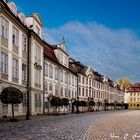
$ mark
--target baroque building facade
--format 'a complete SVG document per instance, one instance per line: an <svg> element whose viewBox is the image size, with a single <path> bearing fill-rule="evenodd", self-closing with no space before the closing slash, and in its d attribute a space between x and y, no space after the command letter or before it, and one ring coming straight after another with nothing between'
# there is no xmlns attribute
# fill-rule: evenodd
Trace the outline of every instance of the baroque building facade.
<svg viewBox="0 0 140 140"><path fill-rule="evenodd" d="M115 106L117 103L121 103L120 104L124 102L124 91L121 90L117 85L117 84L107 77L96 71L93 68L89 67L86 66L82 64L78 61L73 60L75 59L70 59L70 63L71 67L78 75L78 96L79 100L83 100L89 102L87 101L92 100L95 102L95 106L94 108L95 110L99 109L102 110L104 109L104 105L106 102L111 104L112 102ZM100 103L100 107L98 109L98 103Z"/></svg>
<svg viewBox="0 0 140 140"><path fill-rule="evenodd" d="M25 115L27 112L27 103L29 103L29 112L31 115L40 114L47 112L50 105L49 101L49 97L53 95L58 96L62 98L68 98L70 103L69 107L67 109L68 112L70 112L72 107L72 103L74 100L87 101L92 99L96 102L94 103L101 102L102 104L106 101L110 103L119 103L123 102L123 96L124 92L120 90L116 84L111 80L107 77L101 74L90 67L88 67L73 59L69 56L66 44L63 38L61 44L51 45L44 41L42 35L42 27L43 27L40 16L36 12L27 17L23 14L25 13L18 12L17 7L14 2L9 2L2 0L0 2L0 63L0 95L4 88L9 87L13 87L17 88L23 92L24 96L22 104L14 105L15 115ZM3 104L0 100L0 117L5 116L11 116L11 105ZM62 112L65 108L64 107L60 109ZM95 105L95 109L97 108Z"/></svg>
<svg viewBox="0 0 140 140"><path fill-rule="evenodd" d="M26 114L27 108L27 90L30 94L30 113L33 114L42 113L43 99L43 55L44 43L43 43L41 34L42 30L42 26L41 21L39 15L35 13L28 17L25 17L23 13L18 12L15 3L11 2L0 1L0 28L1 26L0 42L0 91L7 87L11 87L11 86L19 89L23 92L24 96L23 101L21 104L17 105L14 106L15 111L15 115L22 115ZM0 116L4 116L5 115L10 116L11 114L11 105L2 104L0 100Z"/></svg>
<svg viewBox="0 0 140 140"><path fill-rule="evenodd" d="M44 97L45 105L45 110L51 109L51 107L49 101L49 97L53 95L56 96L58 96L62 98L66 98L70 101L75 98L77 98L77 78L78 78L76 73L70 70L69 65L69 56L66 45L66 44L63 38L62 43L56 45L52 45L52 46L46 43L46 45L44 49L44 93L45 99ZM67 112L71 110L71 105L67 108ZM64 109L64 107L60 109L63 111Z"/></svg>

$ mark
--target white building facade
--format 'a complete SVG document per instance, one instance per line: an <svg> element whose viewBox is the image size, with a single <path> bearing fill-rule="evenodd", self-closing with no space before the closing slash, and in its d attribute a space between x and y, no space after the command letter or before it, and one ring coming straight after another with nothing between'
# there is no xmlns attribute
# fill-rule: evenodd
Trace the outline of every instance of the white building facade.
<svg viewBox="0 0 140 140"><path fill-rule="evenodd" d="M12 2L8 2L1 0L0 3L0 95L4 88L9 87L13 87L17 88L22 91L24 96L22 104L14 105L15 115L25 115L27 112L27 95L29 95L29 113L32 115L41 114L47 112L50 105L49 102L49 96L51 95L58 96L62 98L66 98L70 100L70 104L67 108L67 111L71 111L71 103L75 100L86 101L90 99L94 100L95 103L100 102L104 105L105 100L110 103L122 103L124 100L124 92L120 90L114 82L105 76L95 71L91 68L81 64L81 63L71 59L68 53L66 44L63 38L62 43L55 45L50 45L43 41L42 32L42 24L40 16L36 13L33 14L27 17L22 13L17 11L17 6ZM7 116L11 116L11 105L3 104L0 100L0 117ZM63 112L64 107L60 108ZM94 108L96 109L96 105Z"/></svg>
<svg viewBox="0 0 140 140"><path fill-rule="evenodd" d="M75 67L75 70L78 74L78 97L81 102L82 100L87 102L91 100L93 100L95 103L94 110L101 109L99 110L104 110L104 106L105 102L109 103L110 104L114 104L114 107L117 103L122 104L124 101L124 91L120 90L118 86L111 80L107 77L103 75L98 72L94 71L91 67L88 67L84 65L77 61L71 59L70 62L73 67ZM98 109L98 102L100 102L100 106Z"/></svg>
<svg viewBox="0 0 140 140"><path fill-rule="evenodd" d="M49 46L51 45L46 44L45 50L44 61L44 76L45 74L44 81L44 88L45 100L44 98L45 104L45 108L46 112L48 112L48 108L51 109L51 107L49 103L49 96L57 96L61 98L66 98L70 101L75 98L76 100L77 96L77 74L73 72L69 69L69 57L66 46L65 42L63 39L62 43L54 46ZM70 106L66 108L67 110L67 112L71 110L71 106ZM64 106L61 110L62 111L64 110Z"/></svg>
<svg viewBox="0 0 140 140"><path fill-rule="evenodd" d="M1 29L0 39L0 91L7 87L12 87L10 86L17 88L22 91L24 95L23 101L20 105L15 105L14 110L15 108L15 115L25 115L27 110L27 90L30 90L30 114L33 114L42 113L43 99L43 95L42 97L43 91L43 50L44 46L41 35L41 31L42 27L41 22L39 15L35 14L32 15L26 19L26 18L23 13L21 13L17 12L17 8L14 2L8 2L0 1L0 7L1 5L0 14L0 31ZM11 116L11 105L3 104L0 101L0 117L5 116ZM34 27L39 28L39 31L36 31ZM35 103L38 101L40 103ZM29 75L28 73L29 70Z"/></svg>

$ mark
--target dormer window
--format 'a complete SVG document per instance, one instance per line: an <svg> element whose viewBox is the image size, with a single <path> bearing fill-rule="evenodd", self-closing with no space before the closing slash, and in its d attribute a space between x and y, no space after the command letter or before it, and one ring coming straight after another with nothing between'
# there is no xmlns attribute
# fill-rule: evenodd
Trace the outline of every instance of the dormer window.
<svg viewBox="0 0 140 140"><path fill-rule="evenodd" d="M7 3L12 13L17 16L17 8L14 2L9 2Z"/></svg>
<svg viewBox="0 0 140 140"><path fill-rule="evenodd" d="M39 36L40 34L40 28L39 30L38 26L36 26L36 32Z"/></svg>
<svg viewBox="0 0 140 140"><path fill-rule="evenodd" d="M60 63L64 64L63 63L63 54L61 52L60 57Z"/></svg>
<svg viewBox="0 0 140 140"><path fill-rule="evenodd" d="M20 20L24 23L25 17L26 16L22 13L18 13L18 16Z"/></svg>

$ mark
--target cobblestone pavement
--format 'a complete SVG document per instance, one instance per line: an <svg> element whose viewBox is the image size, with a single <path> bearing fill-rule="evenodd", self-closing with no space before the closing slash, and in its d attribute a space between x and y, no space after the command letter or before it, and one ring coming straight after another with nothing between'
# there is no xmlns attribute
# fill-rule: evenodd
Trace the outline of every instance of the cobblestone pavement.
<svg viewBox="0 0 140 140"><path fill-rule="evenodd" d="M0 122L0 140L106 140L111 140L110 133L119 134L121 138L125 132L127 133L136 132L140 132L140 111L138 111L138 113L134 111L110 111L108 112L95 112L89 113L73 114L58 116L38 116L28 121L19 121L15 123L7 122Z"/></svg>
<svg viewBox="0 0 140 140"><path fill-rule="evenodd" d="M98 121L91 126L90 131L88 137L89 140L140 140L140 112L138 109L137 111L133 111L125 112L114 115L108 116L108 118L103 118L103 119Z"/></svg>

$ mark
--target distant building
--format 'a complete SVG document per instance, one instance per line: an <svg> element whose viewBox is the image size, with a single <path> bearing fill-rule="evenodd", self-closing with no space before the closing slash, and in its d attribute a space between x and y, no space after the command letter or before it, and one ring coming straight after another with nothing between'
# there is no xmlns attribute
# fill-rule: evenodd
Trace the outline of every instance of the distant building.
<svg viewBox="0 0 140 140"><path fill-rule="evenodd" d="M107 77L101 74L90 67L88 67L82 64L78 61L73 60L75 59L70 59L70 69L72 66L72 68L78 75L78 96L79 100L83 100L86 101L90 100L94 100L95 104L96 104L95 109L97 109L97 103L99 102L101 103L100 108L101 110L104 109L104 103L107 102L111 104L112 102L115 106L117 103L121 103L124 102L124 91L121 90L116 83L111 80Z"/></svg>
<svg viewBox="0 0 140 140"><path fill-rule="evenodd" d="M131 109L140 109L140 83L135 83L134 85L130 86L127 90L126 96L124 97L126 97L126 101L128 104L128 108Z"/></svg>

